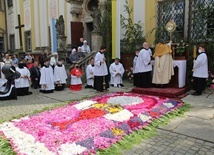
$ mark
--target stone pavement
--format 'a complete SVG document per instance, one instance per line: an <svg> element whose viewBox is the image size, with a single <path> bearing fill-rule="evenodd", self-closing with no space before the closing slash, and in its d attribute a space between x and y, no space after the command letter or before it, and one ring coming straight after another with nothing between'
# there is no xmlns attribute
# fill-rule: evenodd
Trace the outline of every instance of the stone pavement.
<svg viewBox="0 0 214 155"><path fill-rule="evenodd" d="M200 96L194 96L190 95L193 91L186 92L188 95L181 101L189 103L191 107L190 111L185 113L184 117L178 117L170 121L170 123L166 126L162 126L158 128L158 135L153 137L148 140L142 140L142 143L139 145L135 145L132 150L124 151L122 155L214 155L214 90L208 89Z"/></svg>
<svg viewBox="0 0 214 155"><path fill-rule="evenodd" d="M181 100L188 103L192 106L191 107L190 111L185 113L184 117L179 117L173 120L166 126L162 126L157 129L158 135L151 138L147 140L142 140L142 143L134 146L132 150L124 150L123 155L160 155L196 155L194 154L202 155L214 155L214 90L208 88L203 95L199 96L195 96L189 95L192 91L190 91L186 97ZM22 114L30 114L37 110L41 110L47 107L52 107L63 102L74 100L80 100L89 97L94 96L99 94L95 90L87 89L83 89L82 91L76 92L70 91L67 87L66 90L62 92L55 92L52 94L43 94L38 92L38 90L33 90L33 95L21 97L18 97L18 100L0 101L0 121L6 121L18 116ZM126 82L125 87L121 88L110 88L108 92L115 92L122 91L126 92L131 91L132 87L131 83Z"/></svg>

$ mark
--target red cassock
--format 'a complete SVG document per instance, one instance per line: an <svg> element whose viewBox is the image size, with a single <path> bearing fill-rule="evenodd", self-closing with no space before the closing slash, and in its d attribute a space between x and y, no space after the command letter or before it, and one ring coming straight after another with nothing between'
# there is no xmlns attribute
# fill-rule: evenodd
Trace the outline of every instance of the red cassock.
<svg viewBox="0 0 214 155"><path fill-rule="evenodd" d="M81 70L77 68L73 68L70 72L70 75L77 76L82 76L82 71Z"/></svg>
<svg viewBox="0 0 214 155"><path fill-rule="evenodd" d="M82 71L80 69L74 68L70 71L71 79L70 90L79 91L82 89L82 80L81 82Z"/></svg>

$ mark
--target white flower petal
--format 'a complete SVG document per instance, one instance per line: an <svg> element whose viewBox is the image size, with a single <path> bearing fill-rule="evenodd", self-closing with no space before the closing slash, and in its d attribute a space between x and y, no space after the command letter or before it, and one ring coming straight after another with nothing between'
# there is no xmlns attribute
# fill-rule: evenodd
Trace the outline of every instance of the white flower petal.
<svg viewBox="0 0 214 155"><path fill-rule="evenodd" d="M34 137L33 136L22 131L19 128L15 127L13 123L9 122L6 122L0 125L0 131L2 131L6 137L7 139L11 139L14 145L18 151L19 152L22 154L41 154L50 155L54 155L54 153L48 150L43 143L37 142L36 142Z"/></svg>
<svg viewBox="0 0 214 155"><path fill-rule="evenodd" d="M106 114L104 117L107 119L121 122L129 120L131 116L132 118L133 114L129 111L125 109L117 113L113 114Z"/></svg>
<svg viewBox="0 0 214 155"><path fill-rule="evenodd" d="M115 97L110 97L107 102L108 103L114 104L127 105L132 105L142 103L145 101L140 97L126 96L117 96Z"/></svg>
<svg viewBox="0 0 214 155"><path fill-rule="evenodd" d="M98 103L96 101L86 100L82 102L81 102L78 104L74 105L75 108L79 110L88 108L89 107L93 104Z"/></svg>
<svg viewBox="0 0 214 155"><path fill-rule="evenodd" d="M88 149L79 145L74 144L76 143L68 144L70 143L64 143L66 144L63 144L60 146L60 150L58 151L59 155L75 155L83 153L86 149L87 150Z"/></svg>

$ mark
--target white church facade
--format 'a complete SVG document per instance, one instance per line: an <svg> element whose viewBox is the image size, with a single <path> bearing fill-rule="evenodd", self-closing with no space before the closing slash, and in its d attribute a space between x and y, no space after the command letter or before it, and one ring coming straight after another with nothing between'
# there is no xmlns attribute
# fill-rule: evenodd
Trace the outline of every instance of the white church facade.
<svg viewBox="0 0 214 155"><path fill-rule="evenodd" d="M47 50L51 50L51 46L52 42L51 37L51 19L58 19L61 14L64 19L64 32L66 37L66 46L67 50L71 50L71 46L79 44L79 38L82 37L87 40L89 45L92 45L92 38L91 33L93 30L93 16L92 18L93 7L99 8L102 13L103 6L106 0L7 0L6 3L7 35L7 39L8 45L6 50L12 51L13 52L18 51L21 49L26 52L36 52L42 49ZM145 10L146 0L128 0L129 4L134 7L133 16L135 22L140 21L144 32L146 31L145 24L146 17L145 16ZM118 0L120 5L116 7L118 7L122 15L126 16L124 13L125 0ZM123 36L123 31L121 28L119 32L120 40ZM18 18L18 14L20 17L20 23Z"/></svg>

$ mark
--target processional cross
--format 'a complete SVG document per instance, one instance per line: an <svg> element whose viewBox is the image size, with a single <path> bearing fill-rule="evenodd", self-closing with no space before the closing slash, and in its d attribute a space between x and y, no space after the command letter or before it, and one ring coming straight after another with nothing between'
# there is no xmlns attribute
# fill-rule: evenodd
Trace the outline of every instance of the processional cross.
<svg viewBox="0 0 214 155"><path fill-rule="evenodd" d="M18 13L18 26L15 27L15 29L19 29L19 33L20 43L20 48L22 48L22 37L21 28L24 27L24 24L21 25L20 13L19 15Z"/></svg>

